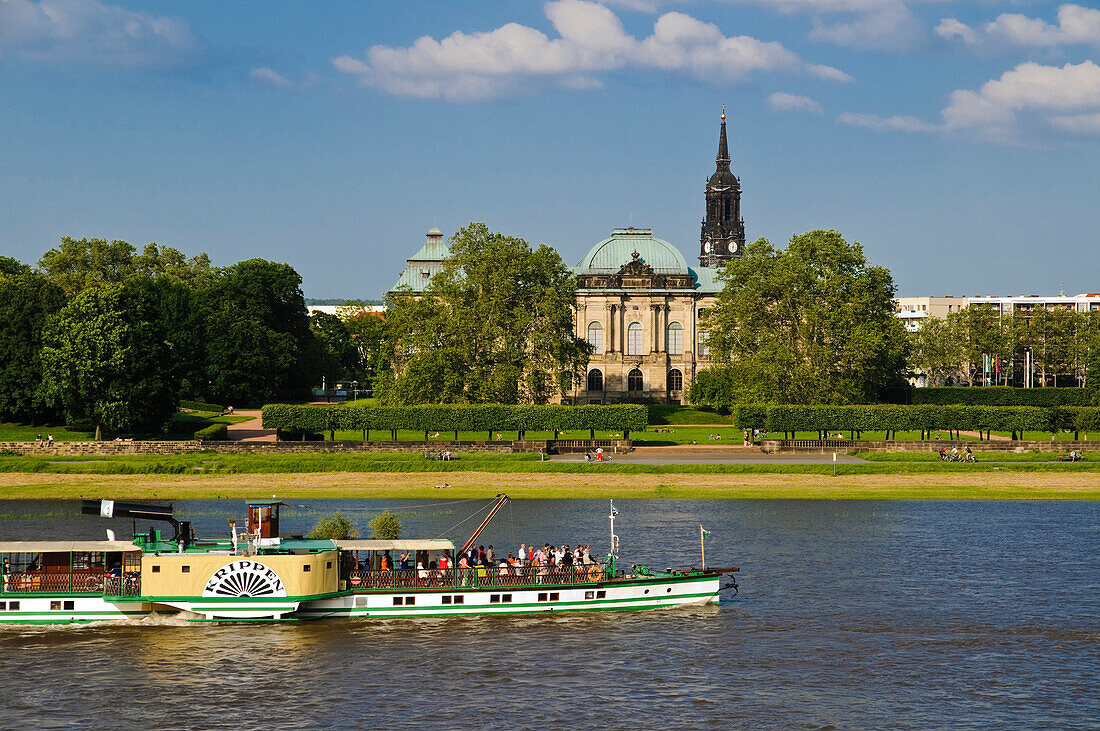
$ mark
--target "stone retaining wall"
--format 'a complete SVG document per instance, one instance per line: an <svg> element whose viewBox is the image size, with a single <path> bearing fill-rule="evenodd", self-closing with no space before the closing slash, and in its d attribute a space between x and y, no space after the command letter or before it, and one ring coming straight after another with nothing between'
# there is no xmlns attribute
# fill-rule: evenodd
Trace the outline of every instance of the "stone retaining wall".
<svg viewBox="0 0 1100 731"><path fill-rule="evenodd" d="M135 455L139 454L160 455L186 454L207 451L222 453L250 453L267 454L328 452L335 453L353 453L404 452L430 454L445 451L457 453L510 453L543 451L549 455L557 452L555 440L495 441L373 441L369 442L355 441L298 441L264 442L183 440L185 441L151 441L55 442L51 445L37 442L0 442L0 454L13 452L22 455L62 457ZM631 450L631 440L596 440L603 449L617 453Z"/></svg>
<svg viewBox="0 0 1100 731"><path fill-rule="evenodd" d="M949 451L952 445L958 445L961 449L968 444L974 452L1020 452L1037 451L1067 453L1072 450L1087 450L1100 448L1100 441L1038 441L984 440L978 441L920 440L900 440L882 441L860 440L830 440L815 444L815 440L762 440L761 451L771 454L790 453L817 454L857 452L920 452L927 451L938 452L941 447L947 447Z"/></svg>

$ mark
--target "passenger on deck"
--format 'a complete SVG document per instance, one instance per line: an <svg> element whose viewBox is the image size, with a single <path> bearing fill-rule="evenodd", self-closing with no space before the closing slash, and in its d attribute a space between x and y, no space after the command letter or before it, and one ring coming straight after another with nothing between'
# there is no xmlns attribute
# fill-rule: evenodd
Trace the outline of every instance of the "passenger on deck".
<svg viewBox="0 0 1100 731"><path fill-rule="evenodd" d="M448 557L446 552L441 552L438 562L438 567L441 572L445 572L449 568L449 564Z"/></svg>
<svg viewBox="0 0 1100 731"><path fill-rule="evenodd" d="M410 556L408 552L402 552L400 559L400 569L404 570L408 570L410 567Z"/></svg>
<svg viewBox="0 0 1100 731"><path fill-rule="evenodd" d="M417 562L417 576L419 580L427 580L429 573L422 562Z"/></svg>
<svg viewBox="0 0 1100 731"><path fill-rule="evenodd" d="M527 559L527 551L526 544L521 543L517 556L519 562L524 563Z"/></svg>
<svg viewBox="0 0 1100 731"><path fill-rule="evenodd" d="M590 552L589 546L587 544L582 547L582 564L587 565L592 565L595 563L591 557Z"/></svg>
<svg viewBox="0 0 1100 731"><path fill-rule="evenodd" d="M487 565L494 565L496 564L494 547L491 543L486 550L486 559Z"/></svg>
<svg viewBox="0 0 1100 731"><path fill-rule="evenodd" d="M384 553L381 555L379 567L381 571L389 571L390 569L389 557L387 553Z"/></svg>

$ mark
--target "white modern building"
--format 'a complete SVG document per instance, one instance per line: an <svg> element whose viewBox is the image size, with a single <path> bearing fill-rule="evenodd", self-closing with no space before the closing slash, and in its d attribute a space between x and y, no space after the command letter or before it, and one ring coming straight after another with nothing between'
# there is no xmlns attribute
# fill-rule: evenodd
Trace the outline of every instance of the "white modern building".
<svg viewBox="0 0 1100 731"><path fill-rule="evenodd" d="M943 318L953 312L959 311L971 304L988 306L999 314L1030 314L1041 308L1074 310L1078 312L1100 311L1100 293L1085 293L1074 295L1063 294L1055 296L1026 295L1004 296L985 295L981 296L901 297L895 299L895 312L903 322L907 331L919 330L925 320L932 317Z"/></svg>

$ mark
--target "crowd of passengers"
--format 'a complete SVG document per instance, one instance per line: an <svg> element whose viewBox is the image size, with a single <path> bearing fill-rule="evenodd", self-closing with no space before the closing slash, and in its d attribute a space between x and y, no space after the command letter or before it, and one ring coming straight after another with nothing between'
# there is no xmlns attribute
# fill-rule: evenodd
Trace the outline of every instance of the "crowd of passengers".
<svg viewBox="0 0 1100 731"><path fill-rule="evenodd" d="M547 543L540 548L522 543L517 552L510 552L505 556L497 555L493 545L472 547L464 552L460 552L456 564L449 551L441 551L437 560L428 560L428 552L403 552L394 563L388 553L377 554L373 561L360 562L356 568L362 570L416 570L418 579L428 579L455 568L462 570L480 570L479 574L495 569L500 576L519 575L532 572L538 575L546 575L551 572L564 572L576 567L581 571L598 565L591 555L589 545L555 547Z"/></svg>

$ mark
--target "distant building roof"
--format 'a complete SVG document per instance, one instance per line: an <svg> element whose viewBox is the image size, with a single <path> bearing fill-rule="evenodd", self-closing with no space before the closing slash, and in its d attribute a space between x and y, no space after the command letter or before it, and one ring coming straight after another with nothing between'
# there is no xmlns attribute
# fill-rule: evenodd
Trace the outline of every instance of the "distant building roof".
<svg viewBox="0 0 1100 731"><path fill-rule="evenodd" d="M633 261L636 253L638 261L652 268L654 274L690 274L693 279L695 292L711 294L721 291L723 284L717 279L720 268L689 267L682 253L672 244L662 239L654 237L651 229L639 228L619 228L612 231L612 235L591 247L574 269L576 275L617 274L624 265Z"/></svg>
<svg viewBox="0 0 1100 731"><path fill-rule="evenodd" d="M443 269L443 260L450 255L449 246L445 240L442 232L436 227L432 227L427 233L425 242L415 254L407 259L406 267L391 290L407 288L415 293L424 292L433 277Z"/></svg>

